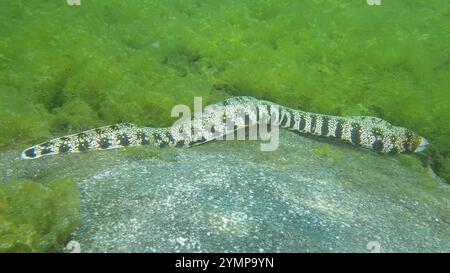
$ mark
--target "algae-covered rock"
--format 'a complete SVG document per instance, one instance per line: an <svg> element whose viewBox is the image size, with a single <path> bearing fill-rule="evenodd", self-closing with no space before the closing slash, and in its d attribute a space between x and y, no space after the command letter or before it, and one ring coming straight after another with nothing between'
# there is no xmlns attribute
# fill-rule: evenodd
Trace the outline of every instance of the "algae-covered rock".
<svg viewBox="0 0 450 273"><path fill-rule="evenodd" d="M70 175L80 188L83 223L70 237L80 246L80 252L370 252L375 244L380 252L449 252L450 186L438 178L413 155L390 156L336 143L326 143L281 130L279 148L272 152L261 152L257 141L218 141L187 149L161 149L158 157L139 156L133 157L124 156L125 150L102 151L49 157L36 160L20 161L6 155L0 162L6 175L20 179L36 176L47 181ZM167 152L170 160L164 159Z"/></svg>
<svg viewBox="0 0 450 273"><path fill-rule="evenodd" d="M39 183L29 181L11 182L0 185L0 252L54 252L61 251L64 243L68 240L69 236L74 229L79 226L81 222L80 213L80 196L76 184L70 179L62 179L53 181L46 186Z"/></svg>
<svg viewBox="0 0 450 273"><path fill-rule="evenodd" d="M50 181L72 176L80 191L83 224L70 236L81 252L370 252L373 247L382 252L449 252L450 186L438 178L413 155L389 156L337 143L325 143L317 139L306 138L291 132L280 130L280 146L273 152L261 152L258 141L219 141L186 149L180 148L155 150L148 147L102 151L48 157L35 160L19 160L16 154L0 154L0 169L5 179L37 179ZM47 192L43 186L33 184L39 191ZM44 210L36 210L39 217ZM33 200L33 196L24 200Z"/></svg>

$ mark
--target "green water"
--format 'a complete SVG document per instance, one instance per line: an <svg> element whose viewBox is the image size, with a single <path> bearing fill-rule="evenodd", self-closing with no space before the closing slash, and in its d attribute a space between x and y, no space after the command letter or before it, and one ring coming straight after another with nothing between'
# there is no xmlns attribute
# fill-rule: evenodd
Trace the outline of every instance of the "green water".
<svg viewBox="0 0 450 273"><path fill-rule="evenodd" d="M234 95L248 95L304 110L337 115L373 115L414 130L432 142L422 160L448 181L450 177L450 113L448 109L450 100L450 3L445 0L381 0L381 5L369 6L365 0L351 1L284 1L280 0L262 1L121 1L115 0L95 1L81 0L80 6L71 6L61 1L0 1L0 150L18 150L49 138L111 123L128 122L157 127L171 125L170 111L175 104L193 105L193 96L202 96L204 104L215 102Z"/></svg>

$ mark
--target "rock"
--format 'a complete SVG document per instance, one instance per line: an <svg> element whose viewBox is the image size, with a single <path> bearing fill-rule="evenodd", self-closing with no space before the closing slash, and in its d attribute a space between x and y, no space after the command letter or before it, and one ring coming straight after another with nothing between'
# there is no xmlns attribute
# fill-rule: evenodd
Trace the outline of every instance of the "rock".
<svg viewBox="0 0 450 273"><path fill-rule="evenodd" d="M336 145L300 136L289 131L280 131L280 148L273 152L260 152L258 141L219 141L187 149L162 149L158 156L134 158L119 150L49 157L31 161L19 161L14 154L2 154L3 179L18 178L33 178L45 182L54 179L70 176L77 182L81 193L81 205L84 224L73 233L72 240L78 242L82 252L368 252L372 251L391 252L450 252L450 186L434 177L412 156L388 156L344 145Z"/></svg>

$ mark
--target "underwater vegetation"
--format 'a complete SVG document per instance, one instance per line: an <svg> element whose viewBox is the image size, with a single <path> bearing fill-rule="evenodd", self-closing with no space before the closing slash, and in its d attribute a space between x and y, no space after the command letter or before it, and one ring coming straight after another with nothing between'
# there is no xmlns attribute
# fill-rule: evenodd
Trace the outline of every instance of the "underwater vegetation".
<svg viewBox="0 0 450 273"><path fill-rule="evenodd" d="M26 181L15 181L0 185L0 252L61 252L69 237L70 233L81 224L80 207L80 196L77 188L74 182L70 179L54 180L46 186L36 182Z"/></svg>
<svg viewBox="0 0 450 273"><path fill-rule="evenodd" d="M385 1L379 6L369 6L366 1L286 1L125 1L111 0L107 1L82 1L81 6L69 6L63 1L2 1L0 11L0 150L21 149L49 138L118 122L131 122L143 126L161 127L170 125L174 120L169 114L175 104L193 105L193 96L202 96L204 105L221 101L230 96L246 95L275 102L296 109L335 115L367 115L380 117L396 125L413 129L432 143L426 154L435 172L450 182L450 91L450 3L445 0L405 0Z"/></svg>

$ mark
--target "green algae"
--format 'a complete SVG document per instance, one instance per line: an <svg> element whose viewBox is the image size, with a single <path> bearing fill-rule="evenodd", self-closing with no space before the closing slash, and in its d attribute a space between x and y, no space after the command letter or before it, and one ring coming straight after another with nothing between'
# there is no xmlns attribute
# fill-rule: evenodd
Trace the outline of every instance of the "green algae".
<svg viewBox="0 0 450 273"><path fill-rule="evenodd" d="M156 159L160 159L161 157L161 150L158 148L154 146L144 146L140 147L130 147L125 149L121 152L121 156L123 156L130 159L137 160Z"/></svg>
<svg viewBox="0 0 450 273"><path fill-rule="evenodd" d="M46 186L36 182L26 181L15 181L0 185L0 252L61 252L71 233L81 224L80 211L80 197L77 187L71 179L62 179L53 181Z"/></svg>
<svg viewBox="0 0 450 273"><path fill-rule="evenodd" d="M146 126L168 126L175 120L170 117L170 109L177 104L193 105L193 96L202 96L204 104L217 102L229 96L248 95L304 110L339 115L373 115L416 131L432 142L432 166L440 176L450 180L450 133L448 103L450 96L449 60L450 24L448 20L449 2L442 0L427 1L415 0L383 1L381 6L368 6L365 1L284 1L277 1L103 1L84 1L81 6L67 6L64 2L12 1L2 3L0 18L2 22L0 48L0 149L22 148L50 137L117 122L131 122Z"/></svg>
<svg viewBox="0 0 450 273"><path fill-rule="evenodd" d="M321 146L314 151L317 156L319 156L331 159L335 161L338 161L342 159L344 155L337 149L333 149L333 147L329 144L325 144Z"/></svg>
<svg viewBox="0 0 450 273"><path fill-rule="evenodd" d="M429 189L435 189L437 185L437 182L431 171L423 166L421 162L416 158L409 155L401 155L397 157L398 162L399 162L404 166L415 173L419 179L419 183L420 185Z"/></svg>

